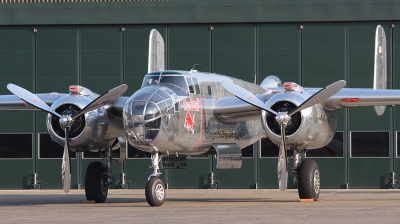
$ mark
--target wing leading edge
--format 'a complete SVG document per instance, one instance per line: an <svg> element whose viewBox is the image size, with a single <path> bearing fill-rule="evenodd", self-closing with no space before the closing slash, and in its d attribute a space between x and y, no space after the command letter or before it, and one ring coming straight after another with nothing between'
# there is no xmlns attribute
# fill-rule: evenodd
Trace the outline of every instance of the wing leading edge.
<svg viewBox="0 0 400 224"><path fill-rule="evenodd" d="M373 106L397 105L400 104L400 90L384 90L374 89L352 88L345 88L340 91L328 99L325 103L325 107L329 109L334 109L348 107Z"/></svg>
<svg viewBox="0 0 400 224"><path fill-rule="evenodd" d="M40 110L25 102L16 96L14 95L0 95L0 110ZM125 103L130 97L121 96L114 100L111 104L111 106L107 108L107 112L115 118L122 120L122 113ZM70 95L65 93L44 93L42 94L34 94L39 98L49 106L50 106L57 100L61 98Z"/></svg>
<svg viewBox="0 0 400 224"><path fill-rule="evenodd" d="M0 110L40 110L30 105L26 103L15 95L1 95L0 98ZM69 94L51 93L47 93L43 94L34 94L49 106L51 106L56 100L60 98L68 95Z"/></svg>

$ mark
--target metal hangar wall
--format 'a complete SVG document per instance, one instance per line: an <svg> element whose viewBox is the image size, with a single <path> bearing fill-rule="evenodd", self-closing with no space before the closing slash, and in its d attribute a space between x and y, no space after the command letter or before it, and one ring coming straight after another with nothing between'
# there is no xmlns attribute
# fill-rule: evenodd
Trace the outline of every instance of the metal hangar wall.
<svg viewBox="0 0 400 224"><path fill-rule="evenodd" d="M384 28L387 36L388 58L388 88L400 88L399 73L396 69L400 62L396 55L400 50L400 34L396 25L399 18L400 3L393 1L337 1L333 3L321 3L317 1L239 1L226 0L214 1L128 1L106 2L79 1L61 2L57 1L3 0L0 4L0 94L10 94L6 88L7 83L15 83L35 93L54 92L67 92L70 84L77 84L87 87L98 94L125 82L130 87L125 95L130 95L138 89L147 70L148 35L152 28L158 29L166 42L166 68L188 70L195 64L197 70L224 74L259 84L267 75L277 75L283 82L292 81L308 87L321 87L341 79L347 80L347 87L360 87L371 88L373 81L373 51L375 26L380 23ZM307 156L315 158L320 168L322 188L398 188L395 175L400 172L400 152L398 148L400 111L398 106L390 106L383 116L377 117L372 108L354 108L337 110L338 128L334 140L322 150L309 152ZM63 148L52 141L47 133L45 121L46 113L25 111L0 111L0 189L27 189L32 188L53 189L62 188L60 164ZM244 160L241 170L216 170L213 156L188 158L188 169L174 170L163 170L162 178L169 188L277 188L277 150L267 138L243 150ZM113 164L113 188L143 188L150 172L148 155L129 147L126 161L121 165ZM97 153L76 153L72 161L72 188L83 188L85 168L91 161L100 159Z"/></svg>

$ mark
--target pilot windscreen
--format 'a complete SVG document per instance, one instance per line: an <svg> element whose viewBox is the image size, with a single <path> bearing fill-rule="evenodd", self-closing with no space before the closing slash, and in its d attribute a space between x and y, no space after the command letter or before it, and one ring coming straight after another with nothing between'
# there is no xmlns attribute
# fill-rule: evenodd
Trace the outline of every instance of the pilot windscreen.
<svg viewBox="0 0 400 224"><path fill-rule="evenodd" d="M188 89L187 84L184 77L182 76L162 76L160 81L160 85L164 85L169 88L170 88L178 95L188 95Z"/></svg>

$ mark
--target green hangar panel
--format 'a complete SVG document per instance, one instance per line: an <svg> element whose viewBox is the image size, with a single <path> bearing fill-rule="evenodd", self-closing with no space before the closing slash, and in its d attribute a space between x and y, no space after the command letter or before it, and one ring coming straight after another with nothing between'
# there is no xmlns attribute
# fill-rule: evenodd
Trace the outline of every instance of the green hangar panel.
<svg viewBox="0 0 400 224"><path fill-rule="evenodd" d="M149 30L156 28L165 40L166 69L196 70L227 75L244 80L260 84L266 76L275 75L283 82L291 81L307 87L322 87L341 79L347 81L347 87L372 88L373 70L374 36L376 25L381 24L387 35L388 87L400 89L399 49L400 35L395 25L400 19L400 4L395 1L337 1L333 3L322 3L318 1L244 1L234 0L206 1L188 1L81 2L58 3L0 3L0 94L10 94L6 88L7 83L15 83L35 93L56 92L67 93L70 85L82 85L99 94L123 83L130 86L124 96L131 96L141 85L143 77L147 72ZM318 163L321 175L321 187L326 188L398 188L394 175L400 173L399 145L400 119L399 107L388 106L384 115L377 117L372 107L336 110L338 121L335 137L330 145L322 150L309 151L307 157L312 158ZM61 162L63 147L51 140L46 127L46 113L38 111L0 111L0 189L26 189L30 188L61 189ZM162 179L169 188L277 188L277 147L268 139L263 139L244 149L242 170L217 170L215 156L188 157L188 168L176 170L162 170ZM122 165L113 162L112 188L144 188L148 176L151 172L149 155L128 145L126 159ZM72 188L84 188L86 166L91 162L102 158L96 153L77 152L72 156ZM289 174L289 188L296 188ZM120 151L114 151L113 156L118 159Z"/></svg>
<svg viewBox="0 0 400 224"><path fill-rule="evenodd" d="M2 188L8 188L22 189L29 188L34 178L35 170L35 161L37 158L35 148L36 139L34 135L35 112L27 111L0 111L1 117L1 143L2 147L0 165L2 172L2 177L8 181L3 181ZM35 36L30 27L25 27L19 26L17 27L0 27L0 34L1 38L0 45L0 67L1 73L0 85L5 87L9 82L18 83L23 87L34 92L35 56ZM6 88L1 88L1 94L10 94Z"/></svg>

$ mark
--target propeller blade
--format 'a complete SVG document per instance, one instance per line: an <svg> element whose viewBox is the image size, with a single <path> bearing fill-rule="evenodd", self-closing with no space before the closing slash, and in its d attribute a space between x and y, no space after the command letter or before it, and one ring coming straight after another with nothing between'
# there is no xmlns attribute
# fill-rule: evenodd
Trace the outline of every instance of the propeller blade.
<svg viewBox="0 0 400 224"><path fill-rule="evenodd" d="M22 100L31 105L39 109L49 113L58 117L62 117L58 113L53 110L44 102L38 97L34 94L23 88L16 85L10 83L10 84L7 85L8 90L18 97Z"/></svg>
<svg viewBox="0 0 400 224"><path fill-rule="evenodd" d="M289 113L287 115L291 116L297 112L317 104L322 103L328 99L342 89L346 84L345 80L340 80L322 89L314 94L305 101L295 109Z"/></svg>
<svg viewBox="0 0 400 224"><path fill-rule="evenodd" d="M252 105L261 109L269 112L276 115L277 113L268 107L264 106L266 105L252 93L245 89L229 81L224 81L220 83L224 88L237 97L242 100Z"/></svg>
<svg viewBox="0 0 400 224"><path fill-rule="evenodd" d="M65 129L65 141L63 157L62 164L62 175L63 189L65 193L68 193L70 189L71 181L71 168L70 164L71 162L69 144L69 129L67 126Z"/></svg>
<svg viewBox="0 0 400 224"><path fill-rule="evenodd" d="M277 170L278 176L279 189L282 191L285 191L287 187L287 180L288 176L287 167L286 145L285 134L285 125L283 124L281 124L281 142L279 147L278 164Z"/></svg>
<svg viewBox="0 0 400 224"><path fill-rule="evenodd" d="M96 109L101 107L113 101L125 92L127 89L128 88L126 84L122 84L122 85L116 87L101 95L94 100L85 107L82 110L72 117L73 120L85 113Z"/></svg>

